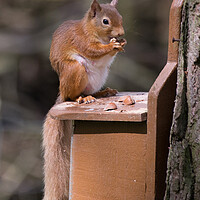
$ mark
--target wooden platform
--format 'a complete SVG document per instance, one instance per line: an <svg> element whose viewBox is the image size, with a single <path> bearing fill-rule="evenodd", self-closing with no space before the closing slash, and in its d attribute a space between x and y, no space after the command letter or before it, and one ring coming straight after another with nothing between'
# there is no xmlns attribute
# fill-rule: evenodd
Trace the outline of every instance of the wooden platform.
<svg viewBox="0 0 200 200"><path fill-rule="evenodd" d="M141 122L147 120L147 101L148 93L140 92L139 93L133 92L120 92L122 93L118 93L116 96L105 98L100 98L96 100L96 102L89 104L79 104L75 102L68 101L57 105L53 107L50 111L50 115L54 118L56 118L62 120L85 120L108 121L130 121ZM131 105L123 105L122 102L118 102L119 98L122 96L127 96L127 95L131 96L135 101L135 104ZM105 111L104 109L110 102L114 102L117 106L116 110Z"/></svg>
<svg viewBox="0 0 200 200"><path fill-rule="evenodd" d="M145 198L146 152L147 127L146 123L147 117L147 105L148 93L140 92L122 92L114 96L106 98L100 98L96 100L96 102L89 104L79 104L75 102L64 102L53 107L50 112L51 116L54 118L62 120L74 120L74 129L71 141L71 156L70 179L70 200L119 200L123 199L130 200L142 200ZM124 105L118 100L124 96L131 96L131 98L135 100L135 104L131 105ZM105 107L111 102L115 103L117 107L117 110L104 111Z"/></svg>
<svg viewBox="0 0 200 200"><path fill-rule="evenodd" d="M106 98L100 98L96 100L96 102L89 104L79 104L75 102L64 102L53 107L50 112L51 116L54 118L62 120L74 120L74 129L71 139L71 156L70 179L70 200L119 200L123 199L130 200L144 200L146 183L145 177L146 173L146 153L147 127L146 123L147 117L147 105L148 93L140 92L123 92L114 96ZM124 105L118 100L124 96L131 96L131 98L135 100L135 104L131 105ZM105 107L112 102L117 105L117 110L104 111Z"/></svg>

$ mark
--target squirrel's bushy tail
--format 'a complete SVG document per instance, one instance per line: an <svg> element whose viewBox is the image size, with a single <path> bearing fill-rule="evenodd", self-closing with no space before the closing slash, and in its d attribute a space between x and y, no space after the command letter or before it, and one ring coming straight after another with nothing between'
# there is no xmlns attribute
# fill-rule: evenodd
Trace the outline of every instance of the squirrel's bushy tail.
<svg viewBox="0 0 200 200"><path fill-rule="evenodd" d="M67 200L68 198L69 179L70 157L70 150L71 128L71 121L65 121L53 119L48 113L43 128L43 137L44 159L44 180L45 184L44 193L44 200Z"/></svg>

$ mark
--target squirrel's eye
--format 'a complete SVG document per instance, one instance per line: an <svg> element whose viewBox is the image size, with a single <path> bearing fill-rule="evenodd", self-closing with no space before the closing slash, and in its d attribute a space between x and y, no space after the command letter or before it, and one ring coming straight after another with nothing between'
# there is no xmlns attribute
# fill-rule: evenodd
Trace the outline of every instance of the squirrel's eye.
<svg viewBox="0 0 200 200"><path fill-rule="evenodd" d="M106 25L110 24L108 23L110 22L106 19L103 19L103 23Z"/></svg>

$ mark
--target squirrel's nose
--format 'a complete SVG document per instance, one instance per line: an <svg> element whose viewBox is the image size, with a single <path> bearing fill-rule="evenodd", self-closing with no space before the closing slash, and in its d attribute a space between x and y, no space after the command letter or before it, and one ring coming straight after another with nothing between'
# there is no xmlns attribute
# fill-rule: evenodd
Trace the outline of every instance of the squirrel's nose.
<svg viewBox="0 0 200 200"><path fill-rule="evenodd" d="M115 37L119 37L123 35L125 34L123 33L125 33L123 28L116 28L118 29L114 29L111 33L112 36Z"/></svg>
<svg viewBox="0 0 200 200"><path fill-rule="evenodd" d="M118 37L125 35L124 34L124 29L120 29L118 33Z"/></svg>

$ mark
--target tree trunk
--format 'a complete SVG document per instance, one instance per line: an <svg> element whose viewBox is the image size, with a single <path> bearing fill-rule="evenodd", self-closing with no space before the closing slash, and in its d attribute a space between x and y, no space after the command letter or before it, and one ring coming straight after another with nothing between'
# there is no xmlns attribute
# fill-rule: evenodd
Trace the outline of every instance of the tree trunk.
<svg viewBox="0 0 200 200"><path fill-rule="evenodd" d="M181 35L180 39L178 72L177 83L177 92L172 127L171 129L170 146L168 161L168 169L167 174L165 200L193 200L191 199L200 200L200 0L185 0L183 7L182 16Z"/></svg>

